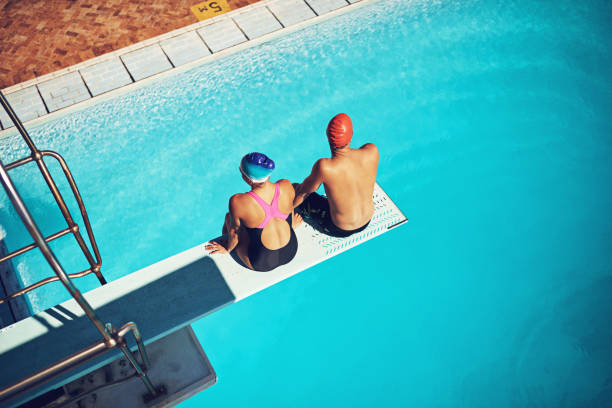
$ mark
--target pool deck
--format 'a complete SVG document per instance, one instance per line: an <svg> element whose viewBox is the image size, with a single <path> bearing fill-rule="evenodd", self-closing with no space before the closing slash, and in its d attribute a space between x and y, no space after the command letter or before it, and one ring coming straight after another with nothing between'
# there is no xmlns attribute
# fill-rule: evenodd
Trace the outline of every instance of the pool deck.
<svg viewBox="0 0 612 408"><path fill-rule="evenodd" d="M204 0L60 0L46 1L34 0L22 1L0 0L0 89L8 87L55 71L189 25L200 21L190 8ZM214 13L222 13L254 3L259 0L225 0L224 7L215 8Z"/></svg>
<svg viewBox="0 0 612 408"><path fill-rule="evenodd" d="M168 25L161 25L171 31L114 50L65 68L12 85L2 90L21 121L26 122L49 117L52 113L60 111L67 114L67 109L95 98L99 100L117 90L131 87L137 82L155 77L176 69L186 69L238 50L264 42L283 34L318 22L322 19L329 18L375 0L265 0L261 1L243 0L236 2L222 0L225 5L229 4L239 8L190 24L196 17L184 2L171 1L167 7L179 3L184 5L175 22L188 25L173 29ZM32 25L24 22L7 24L6 10L14 3L5 1L3 12L0 18L0 40L4 41L10 27L17 25L16 39L26 36L19 29L32 30ZM110 50L123 44L125 37L136 40L140 37L128 35L132 31L138 31L137 26L117 24L122 35L108 46ZM126 0L111 2L105 7L95 9L101 13L100 19L110 26L116 21L107 16L116 8L114 3L126 3ZM0 130L12 128L13 124L4 110L0 110ZM94 10L93 6L87 7L83 2L63 0L53 4L68 4L70 10L79 5L80 9ZM84 45L81 53L69 53L77 57L95 55L94 45ZM19 49L3 43L0 52L3 57ZM144 3L162 3L149 0L131 3L144 7ZM40 7L39 2L26 2L36 11ZM35 25L34 30L44 30L40 25ZM89 33L94 37L97 32L95 28ZM83 10L73 11L79 17ZM7 70L0 65L0 74ZM70 61L66 52L64 61ZM26 66L17 64L15 69ZM185 8L191 15L185 16ZM169 14L167 18L172 19L174 14Z"/></svg>

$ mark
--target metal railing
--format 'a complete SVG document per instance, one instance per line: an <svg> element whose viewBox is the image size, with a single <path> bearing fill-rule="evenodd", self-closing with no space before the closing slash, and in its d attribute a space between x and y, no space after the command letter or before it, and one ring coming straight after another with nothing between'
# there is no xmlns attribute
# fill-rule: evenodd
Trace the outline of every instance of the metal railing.
<svg viewBox="0 0 612 408"><path fill-rule="evenodd" d="M3 94L0 91L0 103L14 123L30 150L31 155L3 166L3 170L7 171L34 161L37 165L43 177L63 215L68 227L43 239L46 243L68 234L72 233L89 264L89 268L77 273L67 275L71 278L83 277L93 272L97 277L100 283L104 285L106 281L101 272L101 258L85 208L82 198L71 173L64 159L58 153L51 151L42 151L38 150ZM51 175L43 159L45 157L51 157L57 160L60 165L74 195L80 211L93 252L91 253L80 232L79 226L75 222L69 210L63 197ZM16 292L9 294L0 300L0 304L4 303L48 283L59 280L58 276L51 276L28 286ZM31 243L0 258L0 264L37 247L36 243Z"/></svg>
<svg viewBox="0 0 612 408"><path fill-rule="evenodd" d="M100 271L101 261L84 205L73 178L63 158L55 152L38 150L3 94L0 91L0 103L6 111L30 149L32 156L4 166L0 159L0 181L11 202L35 242L3 257L0 262L5 261L38 247L57 276L45 279L2 299L0 304L50 282L60 280L102 336L101 340L28 377L0 390L0 403L27 391L59 375L116 347L121 350L145 385L152 397L156 396L158 392L146 374L149 366L149 360L136 324L132 322L127 323L118 330L113 329L110 324L104 325L91 306L72 282L70 278L79 277L94 272L102 284L106 283ZM36 162L68 224L67 228L48 237L43 236L9 176L8 170L32 161ZM95 256L92 256L80 233L77 225L74 221L59 190L43 160L43 156L50 156L58 160L77 200ZM70 275L66 273L47 242L60 237L72 232L91 266L87 270ZM125 337L129 331L133 334L143 361L142 366L126 344Z"/></svg>
<svg viewBox="0 0 612 408"><path fill-rule="evenodd" d="M108 324L108 336L101 340L43 369L36 373L0 390L0 404L52 379L57 376L77 366L102 355L111 349L117 347L122 351L145 385L149 393L148 398L157 396L159 389L155 388L146 374L150 366L150 362L139 332L135 323L129 322L121 327L119 330L115 330ZM125 337L130 331L133 335L135 340L143 363L138 362L138 361L127 345Z"/></svg>

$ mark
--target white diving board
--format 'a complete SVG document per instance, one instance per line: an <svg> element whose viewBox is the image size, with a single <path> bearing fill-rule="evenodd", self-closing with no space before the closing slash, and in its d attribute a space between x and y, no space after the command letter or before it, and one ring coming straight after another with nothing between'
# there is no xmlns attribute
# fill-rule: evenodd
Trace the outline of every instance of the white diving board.
<svg viewBox="0 0 612 408"><path fill-rule="evenodd" d="M256 272L241 266L229 254L209 255L204 243L85 293L85 297L103 322L111 322L116 328L132 320L137 324L146 345L167 335L221 308L234 303L377 236L408 220L382 189L376 184L374 192L375 213L368 227L363 231L346 238L335 238L322 234L306 223L296 229L298 252L291 262L269 272ZM0 330L0 367L11 367L0 371L0 389L5 387L54 363L59 360L100 340L100 335L73 299L6 327ZM12 399L7 406L12 407L79 377L112 361L120 355L119 349L113 351L41 386L31 393Z"/></svg>
<svg viewBox="0 0 612 408"><path fill-rule="evenodd" d="M268 272L255 272L240 265L228 254L218 255L213 256L226 282L236 297L236 301L240 300L341 253L381 234L396 226L408 220L377 183L376 183L373 196L375 207L374 215L367 228L363 231L346 238L336 238L321 233L305 222L295 230L298 242L298 250L294 259L289 263Z"/></svg>

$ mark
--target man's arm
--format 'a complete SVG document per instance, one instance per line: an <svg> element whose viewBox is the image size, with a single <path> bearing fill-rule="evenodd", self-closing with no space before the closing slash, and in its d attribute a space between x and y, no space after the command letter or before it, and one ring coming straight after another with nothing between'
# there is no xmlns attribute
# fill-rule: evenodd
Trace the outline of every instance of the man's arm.
<svg viewBox="0 0 612 408"><path fill-rule="evenodd" d="M296 191L295 200L294 198L293 207L295 208L300 205L307 196L311 193L316 191L323 182L322 167L323 167L322 163L323 159L319 159L314 165L309 176L300 184L294 186Z"/></svg>

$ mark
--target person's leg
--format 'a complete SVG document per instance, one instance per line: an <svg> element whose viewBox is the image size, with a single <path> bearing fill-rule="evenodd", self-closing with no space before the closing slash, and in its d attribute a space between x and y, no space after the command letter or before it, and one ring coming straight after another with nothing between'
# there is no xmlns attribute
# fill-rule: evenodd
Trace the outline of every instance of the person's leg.
<svg viewBox="0 0 612 408"><path fill-rule="evenodd" d="M299 205L295 210L303 216L303 217L307 217L317 221L322 220L329 216L329 204L327 198L318 194L316 192L310 194L304 199L303 203Z"/></svg>
<svg viewBox="0 0 612 408"><path fill-rule="evenodd" d="M345 233L332 223L329 204L327 198L316 193L311 193L296 210L311 221L311 225L316 229L325 234L336 237L346 237Z"/></svg>

